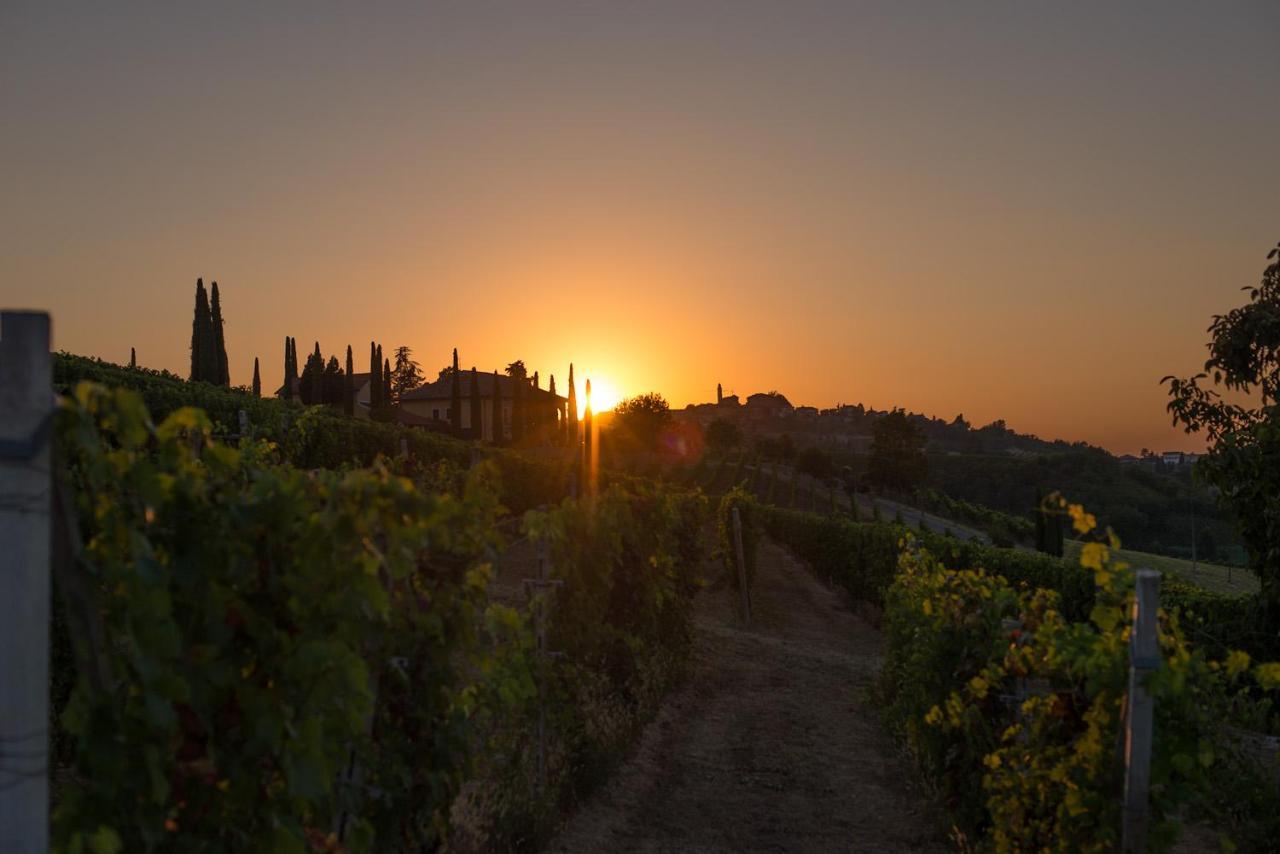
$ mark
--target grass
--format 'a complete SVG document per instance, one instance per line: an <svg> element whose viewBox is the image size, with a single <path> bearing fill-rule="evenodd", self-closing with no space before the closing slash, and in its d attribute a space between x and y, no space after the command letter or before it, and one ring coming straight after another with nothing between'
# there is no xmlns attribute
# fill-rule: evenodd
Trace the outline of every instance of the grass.
<svg viewBox="0 0 1280 854"><path fill-rule="evenodd" d="M1149 568L1210 591L1227 594L1250 594L1259 592L1258 578L1247 569L1199 562L1193 566L1192 561L1125 549L1120 549L1113 553L1120 559L1138 568ZM1081 546L1080 542L1069 541L1064 544L1064 557L1077 561Z"/></svg>

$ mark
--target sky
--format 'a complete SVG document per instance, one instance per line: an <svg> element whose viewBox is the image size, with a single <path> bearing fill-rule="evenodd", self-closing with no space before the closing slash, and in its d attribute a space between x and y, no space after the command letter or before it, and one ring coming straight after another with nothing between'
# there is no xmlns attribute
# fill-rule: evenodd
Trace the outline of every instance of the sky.
<svg viewBox="0 0 1280 854"><path fill-rule="evenodd" d="M1274 158L1280 144L1280 5L1274 2L1044 3L411 3L80 4L3 0L0 16L0 306L49 309L57 348L104 358L186 373L195 278L220 282L233 383L249 383L256 355L269 390L281 379L284 336L341 356L352 343L360 368L370 340L411 347L432 377L458 347L463 366L491 370L518 358L563 385L568 366L618 395L660 390L674 406L713 400L717 382L742 395L777 389L797 404L895 407L1104 446L1116 452L1200 447L1168 423L1161 377L1200 369L1211 316L1241 304L1279 237Z"/></svg>

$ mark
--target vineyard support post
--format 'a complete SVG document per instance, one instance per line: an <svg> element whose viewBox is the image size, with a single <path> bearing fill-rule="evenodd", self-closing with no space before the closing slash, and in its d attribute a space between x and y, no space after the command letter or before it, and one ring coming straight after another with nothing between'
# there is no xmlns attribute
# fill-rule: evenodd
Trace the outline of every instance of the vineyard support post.
<svg viewBox="0 0 1280 854"><path fill-rule="evenodd" d="M751 609L742 533L742 526L739 508L735 505L732 509L732 521L742 610L744 621L749 625L751 618Z"/></svg>
<svg viewBox="0 0 1280 854"><path fill-rule="evenodd" d="M1157 633L1157 620L1160 574L1152 570L1139 570L1137 574L1130 652L1131 657L1125 733L1125 772L1122 839L1122 851L1140 854L1145 851L1149 816L1149 784L1153 731L1154 700L1142 685L1147 675L1159 667L1160 661Z"/></svg>
<svg viewBox="0 0 1280 854"><path fill-rule="evenodd" d="M4 543L5 559L0 564L0 584L5 592L0 598L0 836L7 852L44 852L48 850L48 740L52 474L50 441L53 410L49 315L35 312L0 312L0 543Z"/></svg>

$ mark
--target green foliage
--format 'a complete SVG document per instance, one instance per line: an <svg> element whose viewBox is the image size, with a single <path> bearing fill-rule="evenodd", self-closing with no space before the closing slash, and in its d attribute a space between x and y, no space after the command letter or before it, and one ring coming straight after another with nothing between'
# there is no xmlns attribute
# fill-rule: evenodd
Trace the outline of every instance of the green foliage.
<svg viewBox="0 0 1280 854"><path fill-rule="evenodd" d="M692 598L701 585L702 533L708 506L702 492L662 488L633 477L616 480L593 499L566 500L550 510L527 513L523 527L533 541L549 550L552 577L565 583L534 603L549 612L548 648L565 655L539 672L545 684L547 717L547 789L539 795L533 787L537 743L532 740L537 707L529 703L492 735L473 806L484 818L485 849L533 846L547 837L559 815L558 807L600 781L607 770L623 756L644 724L656 711L662 696L684 670L691 642Z"/></svg>
<svg viewBox="0 0 1280 854"><path fill-rule="evenodd" d="M58 845L75 849L107 834L128 850L299 849L322 844L343 813L351 816L346 842L355 850L431 847L441 840L476 737L471 722L479 698L497 692L518 703L530 685L497 665L480 631L514 632L519 624L512 613L490 608L484 621L487 557L497 545L494 522L498 509L491 469L478 470L460 495L432 494L379 466L367 471L306 472L278 463L270 444L245 441L237 449L214 442L209 418L195 409L178 409L155 427L137 393L81 384L59 414L58 445L71 475L85 549L81 569L90 583L105 642L94 652L109 674L104 682L81 673L61 720L74 742L74 775L61 792L54 822ZM359 784L338 781L353 758ZM71 625L73 638L84 644L88 626ZM486 684L498 672L509 681Z"/></svg>
<svg viewBox="0 0 1280 854"><path fill-rule="evenodd" d="M896 409L876 421L873 427L873 436L867 474L871 483L882 489L905 491L913 490L923 479L927 471L927 462L924 452L925 438L918 425L902 410Z"/></svg>
<svg viewBox="0 0 1280 854"><path fill-rule="evenodd" d="M928 509L947 518L964 522L980 530L991 538L993 544L999 547L1006 547L1031 542L1035 527L1032 521L1024 517L1007 514L985 506L955 499L935 489L926 489L921 492L922 503Z"/></svg>
<svg viewBox="0 0 1280 854"><path fill-rule="evenodd" d="M719 454L724 454L740 446L743 438L741 428L733 421L718 418L712 421L708 426L705 433L705 440L708 448Z"/></svg>
<svg viewBox="0 0 1280 854"><path fill-rule="evenodd" d="M660 448L659 440L670 427L672 419L668 403L659 392L650 392L622 400L613 408L614 416L612 429L613 437L624 448L631 447L641 450L656 450Z"/></svg>
<svg viewBox="0 0 1280 854"><path fill-rule="evenodd" d="M1122 762L1120 742L1128 674L1132 571L1112 559L1106 543L1090 543L1082 554L1082 567L1095 581L1094 604L1086 620L1067 619L1058 593L1043 589L1016 589L1002 577L979 570L953 570L908 540L896 579L887 592L885 618L889 647L882 679L886 717L939 788L967 842L999 851L1112 851L1118 846L1120 825ZM1162 665L1145 683L1154 700L1156 733L1152 763L1150 851L1169 850L1186 816L1201 816L1243 838L1265 839L1267 818L1277 806L1274 787L1264 782L1267 773L1241 755L1219 724L1228 705L1228 689L1249 667L1249 656L1235 652L1220 664L1189 644L1176 613L1162 609L1158 623ZM1252 800L1269 804L1245 823L1220 792L1243 777L1271 793ZM1260 665L1255 671L1259 684L1274 685L1280 665Z"/></svg>
<svg viewBox="0 0 1280 854"><path fill-rule="evenodd" d="M719 547L728 580L733 589L739 589L740 579L732 517L734 509L738 510L740 521L745 565L744 570L748 590L753 583L757 560L759 532L757 516L761 509L753 494L740 485L723 494L717 509L717 527Z"/></svg>
<svg viewBox="0 0 1280 854"><path fill-rule="evenodd" d="M1221 503L1234 514L1250 554L1250 564L1260 577L1264 596L1272 606L1280 605L1280 245L1268 254L1269 263L1259 286L1248 289L1249 303L1215 318L1210 328L1209 357L1205 364L1205 373L1187 379L1167 378L1171 400L1168 406L1175 424L1182 424L1189 433L1205 433L1210 443L1209 451L1197 465L1198 474L1219 490ZM1211 374L1214 385L1252 398L1257 405L1251 407L1224 400L1217 391L1199 386Z"/></svg>

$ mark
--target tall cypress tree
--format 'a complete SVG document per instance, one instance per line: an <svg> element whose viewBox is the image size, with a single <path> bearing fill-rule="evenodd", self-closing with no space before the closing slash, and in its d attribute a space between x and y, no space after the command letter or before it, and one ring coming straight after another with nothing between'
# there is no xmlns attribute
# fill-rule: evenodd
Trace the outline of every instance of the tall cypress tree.
<svg viewBox="0 0 1280 854"><path fill-rule="evenodd" d="M473 438L480 441L483 437L483 427L482 423L483 413L478 381L478 371L473 364L470 377L470 431Z"/></svg>
<svg viewBox="0 0 1280 854"><path fill-rule="evenodd" d="M261 382L259 368L259 359L255 356L253 377L252 384L252 393L255 398L261 398Z"/></svg>
<svg viewBox="0 0 1280 854"><path fill-rule="evenodd" d="M198 277L197 281L191 343L191 362L189 380L194 381L207 381L212 382L213 378L208 371L209 360L212 355L209 337L211 329L211 315L207 296L202 279Z"/></svg>
<svg viewBox="0 0 1280 854"><path fill-rule="evenodd" d="M574 368L571 362L569 373L567 403L568 414L567 433L567 441L570 446L576 445L578 441L578 419L577 402L574 379Z"/></svg>
<svg viewBox="0 0 1280 854"><path fill-rule="evenodd" d="M298 382L299 376L299 371L297 353L296 338L288 338L288 372L286 378L291 398L293 395L296 386L300 392L300 386Z"/></svg>
<svg viewBox="0 0 1280 854"><path fill-rule="evenodd" d="M211 287L211 309L212 343L214 354L216 379L215 384L226 387L230 386L229 377L229 364L225 345L223 316L221 310L219 288L215 280Z"/></svg>
<svg viewBox="0 0 1280 854"><path fill-rule="evenodd" d="M392 403L391 371L389 359L384 360L382 375L383 381L383 388L381 398L384 407L390 407ZM381 355L381 348L379 345L379 355Z"/></svg>
<svg viewBox="0 0 1280 854"><path fill-rule="evenodd" d="M137 368L136 353L136 349L131 346L131 351L130 362L129 366L132 370Z"/></svg>
<svg viewBox="0 0 1280 854"><path fill-rule="evenodd" d="M381 396L383 385L381 375L381 360L375 343L371 341L370 348L370 404L371 412L378 410L382 407Z"/></svg>
<svg viewBox="0 0 1280 854"><path fill-rule="evenodd" d="M346 355L346 363L345 368L343 409L344 413L349 416L354 415L354 397L355 393L354 380L353 352L351 345L348 345Z"/></svg>
<svg viewBox="0 0 1280 854"><path fill-rule="evenodd" d="M324 380L325 364L317 341L314 346L314 350L308 360L308 366L311 370L310 395L310 403L317 404L326 402L324 392Z"/></svg>
<svg viewBox="0 0 1280 854"><path fill-rule="evenodd" d="M562 433L561 425L559 422L559 406L556 396L556 388L554 375L549 375L548 400L548 427L553 429L552 443L557 444L560 440Z"/></svg>
<svg viewBox="0 0 1280 854"><path fill-rule="evenodd" d="M503 426L502 407L502 395L498 370L496 368L493 373L493 387L491 417L491 440L493 444L499 444L505 439Z"/></svg>
<svg viewBox="0 0 1280 854"><path fill-rule="evenodd" d="M450 423L455 435L460 435L462 419L460 375L458 353L455 347L453 353L450 389Z"/></svg>

